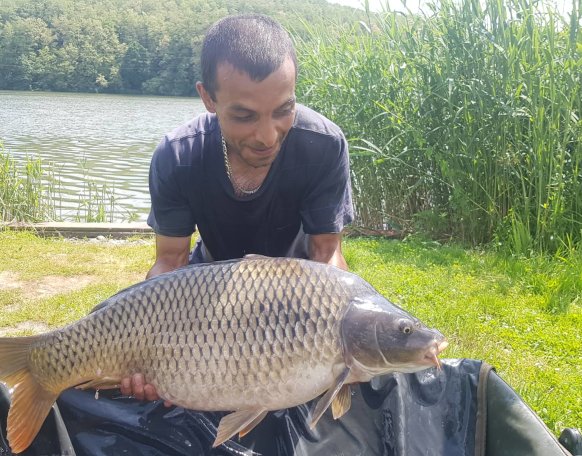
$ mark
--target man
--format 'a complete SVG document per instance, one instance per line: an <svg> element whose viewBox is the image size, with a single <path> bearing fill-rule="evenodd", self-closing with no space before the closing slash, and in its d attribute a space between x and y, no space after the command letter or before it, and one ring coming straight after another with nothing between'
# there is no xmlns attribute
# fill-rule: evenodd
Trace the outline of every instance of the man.
<svg viewBox="0 0 582 456"><path fill-rule="evenodd" d="M152 206L148 222L156 233L156 261L146 277L152 277L188 264L238 258L248 254L307 258L348 269L341 251L342 228L353 220L347 143L340 129L321 115L295 102L297 67L295 52L289 36L275 20L261 15L243 15L224 18L212 26L205 37L201 57L203 82L197 82L197 89L208 112L199 116L166 136L157 147L150 167L150 189ZM159 399L152 385L144 385L143 375L138 374L122 381L122 392L140 399ZM194 250L190 252L191 236L197 228L200 237Z"/></svg>

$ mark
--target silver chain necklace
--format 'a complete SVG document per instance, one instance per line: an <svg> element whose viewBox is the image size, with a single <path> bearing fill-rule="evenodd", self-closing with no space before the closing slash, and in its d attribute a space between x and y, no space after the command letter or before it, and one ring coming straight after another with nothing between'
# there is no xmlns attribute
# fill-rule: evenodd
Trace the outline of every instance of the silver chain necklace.
<svg viewBox="0 0 582 456"><path fill-rule="evenodd" d="M239 193L245 195L251 195L257 192L261 188L262 182L256 188L249 190L244 189L236 183L232 176L232 172L229 158L228 157L228 152L226 143L224 138L221 134L222 148L223 152L226 171L228 177L235 191L235 193Z"/></svg>

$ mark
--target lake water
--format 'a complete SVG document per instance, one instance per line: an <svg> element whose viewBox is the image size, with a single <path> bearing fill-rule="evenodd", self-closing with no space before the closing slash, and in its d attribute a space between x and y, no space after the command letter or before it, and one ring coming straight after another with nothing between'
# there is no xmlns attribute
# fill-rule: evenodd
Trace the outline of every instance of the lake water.
<svg viewBox="0 0 582 456"><path fill-rule="evenodd" d="M44 166L58 178L57 191L63 196L57 199L57 215L66 220L74 220L81 200L86 199L89 191L87 182L93 182L101 189L104 185L113 192L115 213L114 220L119 221L130 219L130 215L138 220L145 220L149 209L148 174L150 160L154 149L164 135L179 125L205 110L199 98L190 98L35 92L0 91L0 140L4 143L5 151L22 163L26 161L26 157L41 157Z"/></svg>

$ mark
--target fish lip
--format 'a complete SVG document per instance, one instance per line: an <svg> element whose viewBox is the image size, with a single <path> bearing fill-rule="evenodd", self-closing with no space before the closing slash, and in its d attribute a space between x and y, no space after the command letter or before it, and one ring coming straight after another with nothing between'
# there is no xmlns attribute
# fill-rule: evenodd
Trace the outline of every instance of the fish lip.
<svg viewBox="0 0 582 456"><path fill-rule="evenodd" d="M447 340L442 340L439 342L435 339L435 344L426 352L424 356L423 361L427 361L429 365L435 366L439 369L441 368L441 364L438 356L449 344Z"/></svg>
<svg viewBox="0 0 582 456"><path fill-rule="evenodd" d="M448 347L449 343L446 339L437 344L437 350L439 354Z"/></svg>

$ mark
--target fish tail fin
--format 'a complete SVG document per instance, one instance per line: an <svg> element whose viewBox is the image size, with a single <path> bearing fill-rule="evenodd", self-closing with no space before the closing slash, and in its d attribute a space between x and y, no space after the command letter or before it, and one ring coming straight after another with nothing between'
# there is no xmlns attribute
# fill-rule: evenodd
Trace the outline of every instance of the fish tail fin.
<svg viewBox="0 0 582 456"><path fill-rule="evenodd" d="M8 414L7 435L12 451L18 453L24 451L32 442L38 432L56 399L58 394L45 390L37 381L29 370L28 357L30 348L38 339L37 335L29 337L0 338L0 381L6 383L13 390L10 410Z"/></svg>
<svg viewBox="0 0 582 456"><path fill-rule="evenodd" d="M4 337L0 338L0 381L7 384L9 387L13 387L20 382L24 373L28 368L28 354L31 346L38 338L36 335L29 337Z"/></svg>

